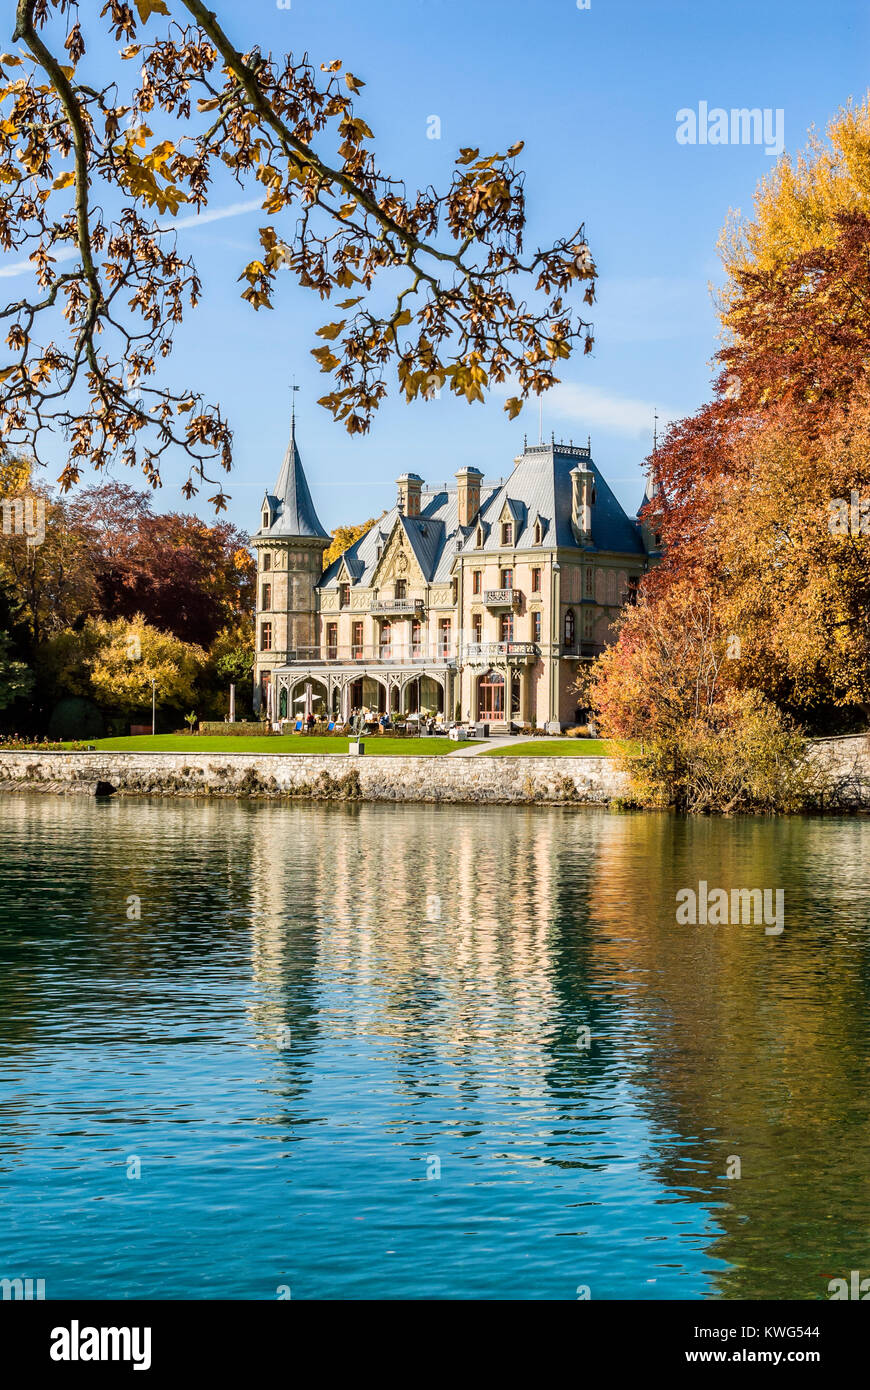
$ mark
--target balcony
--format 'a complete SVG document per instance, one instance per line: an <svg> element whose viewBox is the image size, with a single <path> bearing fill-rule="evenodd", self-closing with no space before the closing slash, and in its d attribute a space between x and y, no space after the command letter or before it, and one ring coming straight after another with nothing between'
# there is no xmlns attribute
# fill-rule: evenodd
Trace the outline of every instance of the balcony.
<svg viewBox="0 0 870 1390"><path fill-rule="evenodd" d="M524 664L536 660L540 653L537 644L528 642L499 642L495 643L470 643L465 649L465 658L470 664L485 666L506 659L510 662Z"/></svg>
<svg viewBox="0 0 870 1390"><path fill-rule="evenodd" d="M385 614L414 616L422 613L424 605L422 599L394 598L372 600L369 610L371 614L386 615Z"/></svg>
<svg viewBox="0 0 870 1390"><path fill-rule="evenodd" d="M504 589L491 589L483 591L483 603L490 608L518 608L523 600L521 591L511 588Z"/></svg>
<svg viewBox="0 0 870 1390"><path fill-rule="evenodd" d="M443 641L434 638L419 642L400 642L395 634L390 644L332 644L324 643L322 647L293 649L282 655L286 665L323 666L334 664L340 666L360 665L421 666L426 665L449 666L455 664L456 654L452 643L445 647Z"/></svg>

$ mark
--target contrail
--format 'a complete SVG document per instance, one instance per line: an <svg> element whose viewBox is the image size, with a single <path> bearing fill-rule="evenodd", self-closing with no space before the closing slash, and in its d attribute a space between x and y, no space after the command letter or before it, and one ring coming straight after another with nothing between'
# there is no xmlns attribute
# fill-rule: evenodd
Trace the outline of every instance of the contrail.
<svg viewBox="0 0 870 1390"><path fill-rule="evenodd" d="M262 203L260 198L231 204L223 208L208 209L198 214L192 214L174 219L161 228L162 231L179 230L233 217L261 209ZM0 278L16 276L34 270L33 262L29 259L0 266ZM65 247L54 252L55 264L75 259L79 254L78 247Z"/></svg>

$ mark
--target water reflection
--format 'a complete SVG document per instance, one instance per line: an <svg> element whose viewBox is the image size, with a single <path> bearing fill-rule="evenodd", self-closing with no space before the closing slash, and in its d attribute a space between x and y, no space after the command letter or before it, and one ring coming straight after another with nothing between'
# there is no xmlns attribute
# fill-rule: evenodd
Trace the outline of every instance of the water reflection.
<svg viewBox="0 0 870 1390"><path fill-rule="evenodd" d="M0 893L0 1198L7 1221L0 1237L0 1274L50 1275L49 1294L270 1297L287 1280L297 1296L569 1296L584 1282L596 1297L821 1297L829 1278L870 1266L867 1174L867 823L858 820L704 821L532 808L259 805L122 801L102 806L40 796L0 802L4 868ZM784 888L786 931L776 938L753 926L677 926L675 892L703 879L712 886ZM124 1157L143 1149L143 1181L126 1181ZM725 1177L737 1157L743 1176Z"/></svg>

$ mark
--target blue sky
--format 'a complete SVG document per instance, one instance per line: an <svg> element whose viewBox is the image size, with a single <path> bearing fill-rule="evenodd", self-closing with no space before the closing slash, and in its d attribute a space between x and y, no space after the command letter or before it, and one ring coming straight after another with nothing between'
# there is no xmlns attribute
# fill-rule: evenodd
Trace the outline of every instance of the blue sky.
<svg viewBox="0 0 870 1390"><path fill-rule="evenodd" d="M575 0L367 0L296 0L285 10L272 0L222 0L215 6L236 44L308 53L317 62L339 57L367 83L356 105L374 131L382 167L416 185L444 186L461 144L494 151L523 138L530 245L542 243L583 221L599 270L595 353L567 365L564 390L544 400L544 437L592 439L593 455L625 505L635 509L642 489L642 463L650 448L653 406L665 418L692 412L707 396L718 329L708 286L720 275L715 243L730 207L750 210L756 183L773 165L763 146L679 145L675 139L677 110L708 106L783 108L786 150L801 148L811 124L821 128L848 97L862 98L870 78L870 8L856 0L811 5L805 0L731 0L726 4L592 0L581 10ZM173 376L220 401L234 428L236 459L229 516L253 530L261 494L277 475L288 431L290 376L297 379L297 435L318 511L327 527L377 514L394 501L394 478L409 468L438 483L469 463L495 478L509 471L525 432L537 439L537 403L509 424L501 396L471 407L448 397L411 407L394 398L380 410L368 437L351 439L315 401L329 384L309 355L315 328L329 317L316 297L285 281L272 312L255 313L239 299L238 273L257 251L258 212L250 210L181 232L180 247L195 257L206 288L203 303L179 334ZM167 468L158 506L177 508L179 469ZM253 193L215 189L215 209L250 199ZM427 139L427 119L441 118L441 140Z"/></svg>

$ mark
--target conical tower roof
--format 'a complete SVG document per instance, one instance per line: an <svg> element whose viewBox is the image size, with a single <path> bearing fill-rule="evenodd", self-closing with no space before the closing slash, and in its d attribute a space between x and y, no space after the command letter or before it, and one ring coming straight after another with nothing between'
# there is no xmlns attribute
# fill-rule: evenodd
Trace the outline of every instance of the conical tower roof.
<svg viewBox="0 0 870 1390"><path fill-rule="evenodd" d="M272 512L272 525L262 528L258 534L284 538L314 538L331 539L316 514L295 437L295 413L291 420L291 430L290 437L274 492L267 495Z"/></svg>

